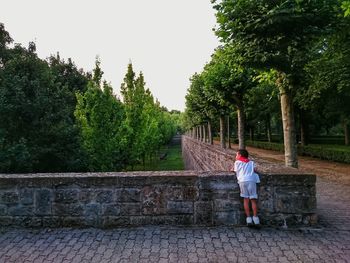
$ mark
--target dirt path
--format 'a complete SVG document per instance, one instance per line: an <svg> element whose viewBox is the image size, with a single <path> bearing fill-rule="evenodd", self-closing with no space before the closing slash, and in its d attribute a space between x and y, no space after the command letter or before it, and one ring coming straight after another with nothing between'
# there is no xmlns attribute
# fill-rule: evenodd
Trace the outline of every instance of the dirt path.
<svg viewBox="0 0 350 263"><path fill-rule="evenodd" d="M299 169L306 172L315 174L319 177L324 178L333 182L337 182L343 184L350 185L350 164L346 164L317 159L309 157L299 156ZM259 158L274 162L279 162L284 163L284 154L280 152L255 148L251 147L247 147L247 149L253 157L260 159ZM233 146L234 150L237 147Z"/></svg>

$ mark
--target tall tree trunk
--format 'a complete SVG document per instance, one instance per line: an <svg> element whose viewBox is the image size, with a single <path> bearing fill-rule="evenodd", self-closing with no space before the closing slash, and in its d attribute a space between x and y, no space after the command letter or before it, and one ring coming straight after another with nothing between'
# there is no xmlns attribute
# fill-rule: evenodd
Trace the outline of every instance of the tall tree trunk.
<svg viewBox="0 0 350 263"><path fill-rule="evenodd" d="M270 139L272 139L271 136L271 117L269 113L266 117L266 131L268 143L269 142L273 141Z"/></svg>
<svg viewBox="0 0 350 263"><path fill-rule="evenodd" d="M286 83L282 83L286 80L285 78L285 74L281 73L279 79L279 85L278 85L280 93L281 107L283 126L284 143L285 157L285 165L289 167L293 167L297 168L298 164L296 138L295 125L294 116L293 101L293 97L291 93L292 87L287 87Z"/></svg>
<svg viewBox="0 0 350 263"><path fill-rule="evenodd" d="M246 148L245 141L245 116L244 112L243 105L239 105L237 109L238 123L238 135L239 145L239 149L244 149Z"/></svg>
<svg viewBox="0 0 350 263"><path fill-rule="evenodd" d="M203 131L203 142L206 143L207 141L207 134L206 130L206 128L207 130L206 125L202 125Z"/></svg>
<svg viewBox="0 0 350 263"><path fill-rule="evenodd" d="M199 141L202 141L203 139L202 125L200 125L198 126L199 132Z"/></svg>
<svg viewBox="0 0 350 263"><path fill-rule="evenodd" d="M344 133L345 145L349 145L349 125L347 121L344 121L343 125L344 129Z"/></svg>
<svg viewBox="0 0 350 263"><path fill-rule="evenodd" d="M211 127L211 123L212 122L208 121L208 140L209 144L211 144L212 146L213 142L212 131Z"/></svg>
<svg viewBox="0 0 350 263"><path fill-rule="evenodd" d="M225 117L226 116L222 115L220 117L220 144L221 148L225 149L226 148L225 137Z"/></svg>
<svg viewBox="0 0 350 263"><path fill-rule="evenodd" d="M228 114L227 119L227 136L228 148L231 149L231 145L230 132L230 118Z"/></svg>

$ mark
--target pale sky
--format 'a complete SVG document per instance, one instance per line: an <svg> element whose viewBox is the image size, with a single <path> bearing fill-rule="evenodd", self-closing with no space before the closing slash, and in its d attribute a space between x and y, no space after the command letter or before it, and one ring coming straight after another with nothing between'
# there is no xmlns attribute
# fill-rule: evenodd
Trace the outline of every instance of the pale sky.
<svg viewBox="0 0 350 263"><path fill-rule="evenodd" d="M145 77L146 85L161 104L170 110L175 109L183 111L185 107L185 97L191 75L202 70L205 63L210 60L210 56L219 43L212 30L216 22L213 8L209 0L30 0L0 0L0 20L16 43L20 43L27 48L29 41L35 41L39 57L46 58L51 54L59 52L62 59L72 58L78 68L88 71L93 70L96 55L100 56L104 79L111 83L117 96L130 60L136 72L142 71Z"/></svg>

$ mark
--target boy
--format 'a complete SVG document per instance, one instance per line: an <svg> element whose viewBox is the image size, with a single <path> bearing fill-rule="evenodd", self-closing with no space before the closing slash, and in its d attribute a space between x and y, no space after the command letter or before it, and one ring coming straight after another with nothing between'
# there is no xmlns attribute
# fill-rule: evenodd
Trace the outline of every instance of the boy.
<svg viewBox="0 0 350 263"><path fill-rule="evenodd" d="M239 149L236 155L236 160L234 164L234 170L236 173L237 178L240 189L240 196L244 198L244 209L246 216L246 222L248 226L253 226L253 222L256 227L260 227L260 221L257 215L257 198L256 183L260 183L259 176L255 172L255 166L254 162L248 159L248 155L249 155L247 150ZM250 216L250 209L249 205L250 201L251 203L253 213L253 217Z"/></svg>

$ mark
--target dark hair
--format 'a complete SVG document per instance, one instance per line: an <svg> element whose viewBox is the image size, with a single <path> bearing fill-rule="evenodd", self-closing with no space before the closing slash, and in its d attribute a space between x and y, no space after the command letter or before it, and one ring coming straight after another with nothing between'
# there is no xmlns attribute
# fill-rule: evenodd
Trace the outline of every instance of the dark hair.
<svg viewBox="0 0 350 263"><path fill-rule="evenodd" d="M243 149L239 149L238 151L241 156L247 158L248 158L249 154L247 150Z"/></svg>

